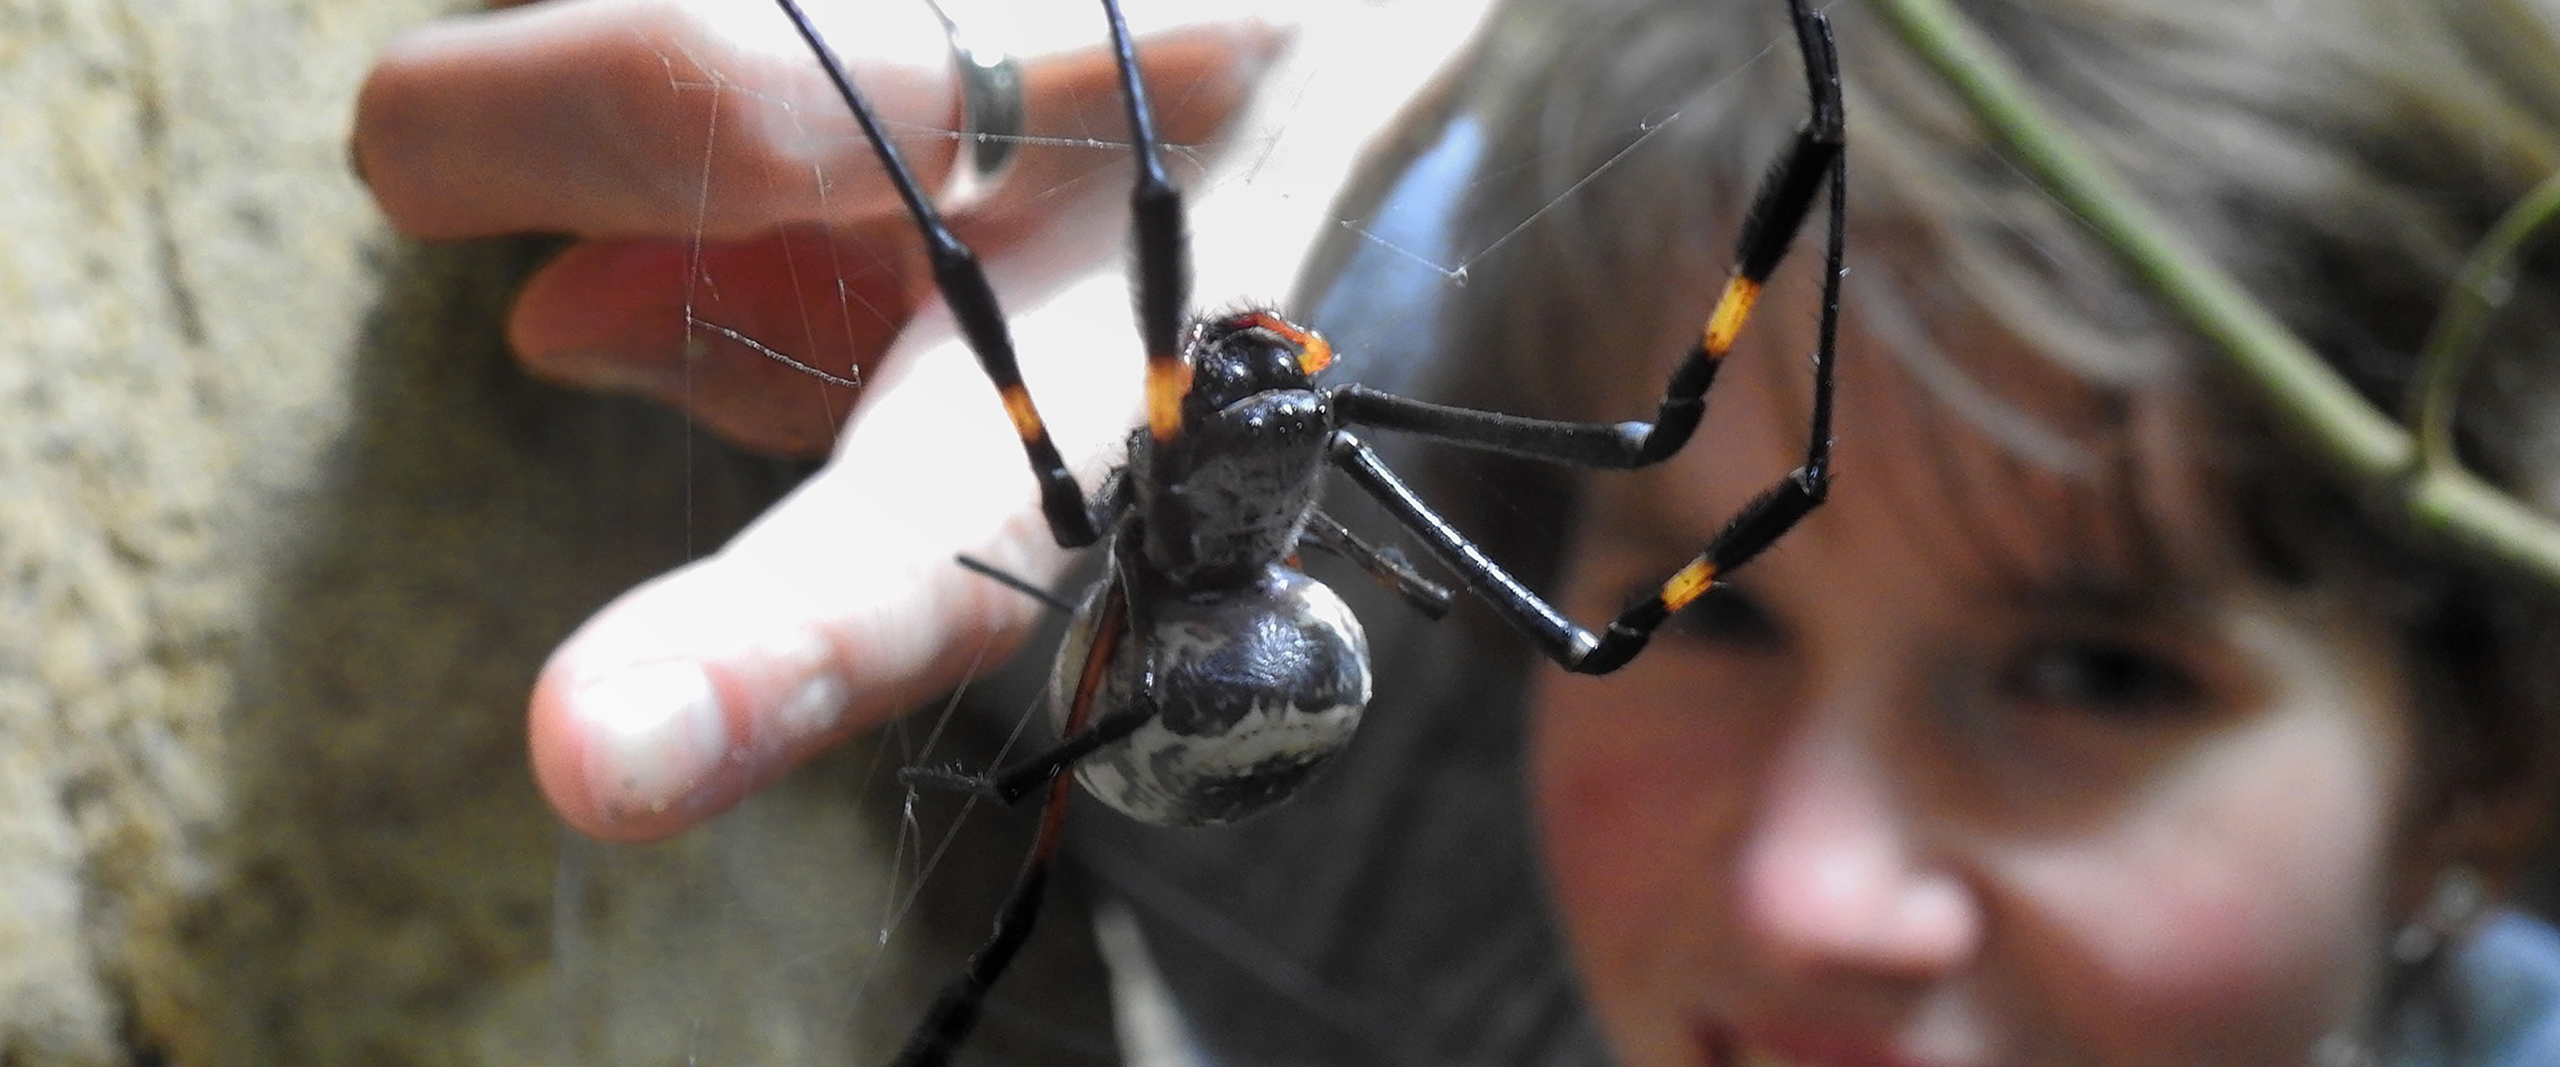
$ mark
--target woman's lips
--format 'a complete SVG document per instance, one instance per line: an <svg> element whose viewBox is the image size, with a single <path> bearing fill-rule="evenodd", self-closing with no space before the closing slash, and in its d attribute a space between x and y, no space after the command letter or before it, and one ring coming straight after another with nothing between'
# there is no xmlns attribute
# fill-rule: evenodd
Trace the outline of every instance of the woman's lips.
<svg viewBox="0 0 2560 1067"><path fill-rule="evenodd" d="M1932 1067L1894 1052L1886 1040L1826 1028L1806 1026L1754 1026L1747 1030L1718 1022L1703 1022L1692 1027L1693 1039L1705 1067Z"/></svg>

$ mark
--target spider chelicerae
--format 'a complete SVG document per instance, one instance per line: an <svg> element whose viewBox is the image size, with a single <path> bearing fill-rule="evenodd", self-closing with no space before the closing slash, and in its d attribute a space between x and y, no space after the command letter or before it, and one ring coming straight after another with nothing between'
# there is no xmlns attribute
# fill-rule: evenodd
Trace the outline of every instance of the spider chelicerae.
<svg viewBox="0 0 2560 1067"><path fill-rule="evenodd" d="M1605 674L1634 658L1659 626L1788 531L1826 497L1845 206L1843 104L1829 22L1805 0L1786 0L1807 78L1810 117L1759 185L1742 228L1730 277L1649 422L1558 422L1428 403L1349 384L1316 385L1333 352L1320 334L1266 308L1192 318L1183 200L1163 167L1145 87L1117 0L1103 0L1138 167L1131 198L1137 327L1146 355L1146 424L1131 434L1124 463L1090 498L1066 466L1021 378L1007 321L975 256L946 226L837 57L793 0L777 0L840 90L922 235L937 287L1020 434L1055 541L1071 548L1107 542L1108 568L1078 606L1052 673L1050 706L1061 740L1044 752L982 774L912 767L904 781L1016 801L1045 790L1043 817L1032 849L987 941L937 999L895 1062L912 1067L945 1064L974 1027L986 993L1029 934L1042 900L1073 778L1109 805L1153 824L1206 825L1240 820L1286 798L1351 737L1371 690L1365 634L1344 601L1294 566L1301 545L1322 548L1356 561L1430 616L1446 612L1452 593L1352 532L1317 505L1328 468L1373 497L1450 572L1550 659L1570 671ZM1693 559L1596 633L1577 624L1503 570L1413 493L1350 428L1370 427L1582 468L1642 468L1678 454L1699 423L1716 370L1827 183L1829 215L1809 440L1802 464L1744 506Z"/></svg>

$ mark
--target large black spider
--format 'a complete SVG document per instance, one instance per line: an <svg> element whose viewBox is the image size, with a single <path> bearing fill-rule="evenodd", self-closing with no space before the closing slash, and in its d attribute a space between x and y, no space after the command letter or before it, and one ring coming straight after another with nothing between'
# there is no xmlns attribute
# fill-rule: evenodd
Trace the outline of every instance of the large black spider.
<svg viewBox="0 0 2560 1067"><path fill-rule="evenodd" d="M1607 673L1634 658L1661 624L1787 532L1826 497L1845 203L1843 105L1829 21L1804 0L1786 0L1807 76L1811 116L1756 190L1728 282L1650 422L1570 423L1431 404L1353 385L1315 386L1332 350L1317 333L1264 309L1192 319L1183 202L1162 166L1146 92L1117 0L1104 0L1138 163L1132 203L1137 328L1147 352L1147 424L1131 434L1125 464L1089 499L1061 458L1021 378L1005 316L974 255L945 225L836 56L793 0L778 0L840 90L924 237L938 288L1021 435L1055 541L1071 548L1108 540L1109 568L1080 604L1054 668L1050 698L1061 741L1042 753L982 775L910 768L905 781L1016 800L1047 787L1037 839L989 939L937 999L896 1062L907 1067L945 1064L975 1024L986 993L1032 929L1061 830L1071 768L1094 795L1136 818L1168 826L1231 823L1284 799L1350 738L1371 689L1365 635L1344 601L1293 565L1302 544L1358 561L1430 615L1446 612L1451 594L1319 510L1321 476L1331 466L1376 499L1447 568L1547 656L1572 672ZM1809 442L1803 463L1742 508L1690 562L1595 635L1527 589L1413 494L1348 427L1369 426L1556 463L1599 469L1641 468L1676 455L1699 424L1708 387L1765 283L1795 239L1827 178L1831 196Z"/></svg>

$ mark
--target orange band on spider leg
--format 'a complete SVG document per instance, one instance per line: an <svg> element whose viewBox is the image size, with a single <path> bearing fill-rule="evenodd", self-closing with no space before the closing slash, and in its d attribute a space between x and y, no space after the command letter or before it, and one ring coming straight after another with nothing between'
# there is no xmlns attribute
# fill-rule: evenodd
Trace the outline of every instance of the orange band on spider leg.
<svg viewBox="0 0 2560 1067"><path fill-rule="evenodd" d="M1728 351L1751 312L1761 291L1761 284L1743 276L1732 277L1705 325L1702 342L1705 352L1712 358L1720 358Z"/></svg>
<svg viewBox="0 0 2560 1067"><path fill-rule="evenodd" d="M1159 443L1170 442L1179 434L1181 423L1181 403L1189 388L1191 373L1189 365L1178 358L1150 356L1147 366L1147 409L1150 434Z"/></svg>
<svg viewBox="0 0 2560 1067"><path fill-rule="evenodd" d="M1026 442L1037 440L1045 431L1043 422L1025 388L1017 383L1001 388L1000 393L1004 407L1019 437Z"/></svg>
<svg viewBox="0 0 2560 1067"><path fill-rule="evenodd" d="M1716 568L1712 562L1702 557L1691 562L1665 582L1661 595L1663 602L1668 609L1675 612L1681 610L1704 594L1713 584Z"/></svg>

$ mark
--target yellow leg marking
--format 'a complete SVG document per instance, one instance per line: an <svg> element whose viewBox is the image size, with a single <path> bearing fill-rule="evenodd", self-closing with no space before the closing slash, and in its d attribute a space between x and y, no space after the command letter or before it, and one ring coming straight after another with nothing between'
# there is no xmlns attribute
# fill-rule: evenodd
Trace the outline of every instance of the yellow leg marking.
<svg viewBox="0 0 2560 1067"><path fill-rule="evenodd" d="M1148 363L1147 390L1147 405L1150 434L1159 443L1171 442L1179 433L1181 422L1181 403L1190 386L1191 370L1188 364L1173 358L1151 358Z"/></svg>
<svg viewBox="0 0 2560 1067"><path fill-rule="evenodd" d="M1677 612L1693 602L1712 586L1717 568L1702 556L1675 573L1665 584L1661 596L1664 603L1670 611Z"/></svg>
<svg viewBox="0 0 2560 1067"><path fill-rule="evenodd" d="M1735 276L1728 283L1705 327L1703 337L1704 350L1712 358L1720 358L1728 351L1750 313L1761 291L1760 284L1742 276Z"/></svg>
<svg viewBox="0 0 2560 1067"><path fill-rule="evenodd" d="M1018 384L1001 389L1001 398L1007 413L1019 437L1026 442L1036 440L1044 431L1043 423L1026 390Z"/></svg>

